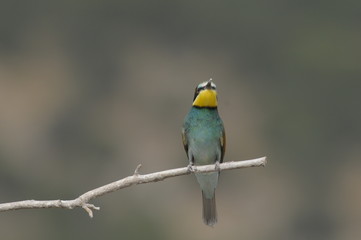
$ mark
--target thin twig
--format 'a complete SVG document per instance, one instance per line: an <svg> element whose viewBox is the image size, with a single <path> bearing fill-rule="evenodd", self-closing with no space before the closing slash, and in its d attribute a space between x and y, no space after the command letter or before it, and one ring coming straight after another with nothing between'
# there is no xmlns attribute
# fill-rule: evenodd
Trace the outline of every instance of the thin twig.
<svg viewBox="0 0 361 240"><path fill-rule="evenodd" d="M24 209L43 208L63 208L72 209L76 207L82 207L92 219L93 215L93 210L99 210L100 208L93 205L94 204L89 204L89 201L96 198L111 192L134 185L161 181L167 178L186 175L191 173L187 167L173 169L147 174L141 175L139 172L141 165L138 165L133 175L105 185L89 191L72 200L27 200L0 204L0 212L5 211ZM193 166L193 172L198 173L202 173L242 168L265 166L267 162L266 157L256 159L221 163L218 170L215 165Z"/></svg>

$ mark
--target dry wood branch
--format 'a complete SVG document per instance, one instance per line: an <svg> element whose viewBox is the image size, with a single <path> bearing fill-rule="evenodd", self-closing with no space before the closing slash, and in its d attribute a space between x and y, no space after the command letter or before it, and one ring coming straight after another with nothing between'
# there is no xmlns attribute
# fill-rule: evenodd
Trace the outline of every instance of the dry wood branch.
<svg viewBox="0 0 361 240"><path fill-rule="evenodd" d="M99 210L100 208L93 205L94 204L89 204L89 201L108 193L134 185L161 181L167 178L190 174L191 173L187 167L168 170L142 175L139 172L141 165L138 165L133 175L108 184L89 191L72 200L29 200L5 203L0 204L0 212L4 211L24 209L43 208L63 208L72 209L76 207L82 207L92 219L93 215L93 210ZM267 162L265 157L241 161L227 162L220 164L220 171L234 169L252 167L265 166ZM193 166L193 172L202 173L217 171L214 165L206 165L202 166Z"/></svg>

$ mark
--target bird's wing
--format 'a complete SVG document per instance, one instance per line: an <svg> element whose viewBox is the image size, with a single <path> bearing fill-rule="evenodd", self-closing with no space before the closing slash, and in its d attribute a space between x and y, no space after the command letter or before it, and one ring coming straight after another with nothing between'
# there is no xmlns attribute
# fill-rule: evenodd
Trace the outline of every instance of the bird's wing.
<svg viewBox="0 0 361 240"><path fill-rule="evenodd" d="M188 157L188 143L185 131L185 128L182 128L182 139L183 145L187 155Z"/></svg>
<svg viewBox="0 0 361 240"><path fill-rule="evenodd" d="M221 152L221 159L220 163L224 162L223 161L224 156L226 148L226 138L225 131L226 130L222 129L220 140Z"/></svg>

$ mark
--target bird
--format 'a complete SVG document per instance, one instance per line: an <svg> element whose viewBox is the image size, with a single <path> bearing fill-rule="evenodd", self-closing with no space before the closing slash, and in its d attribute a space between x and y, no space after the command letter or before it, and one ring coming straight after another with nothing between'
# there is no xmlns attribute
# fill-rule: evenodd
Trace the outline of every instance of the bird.
<svg viewBox="0 0 361 240"><path fill-rule="evenodd" d="M223 162L226 146L226 139L224 125L222 120L218 112L218 100L216 86L212 79L198 84L195 90L192 106L185 118L182 129L182 137L183 145L189 161L188 167L189 171L193 171L193 166L215 164L215 167L218 171L207 173L194 173L202 191L202 203L203 207L202 211L203 221L206 225L213 227L217 222L217 214L216 207L215 190L217 186L220 173L219 166Z"/></svg>

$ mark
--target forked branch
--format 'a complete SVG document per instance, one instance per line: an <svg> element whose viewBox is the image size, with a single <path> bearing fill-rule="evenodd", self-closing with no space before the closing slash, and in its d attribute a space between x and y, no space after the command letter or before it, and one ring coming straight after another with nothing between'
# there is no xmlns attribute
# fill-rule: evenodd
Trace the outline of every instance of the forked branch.
<svg viewBox="0 0 361 240"><path fill-rule="evenodd" d="M134 185L155 182L161 181L167 178L190 174L191 173L187 167L167 170L143 175L139 173L141 165L138 165L133 175L105 185L89 191L72 200L27 200L0 204L0 212L4 211L24 209L43 208L63 208L72 209L76 207L82 207L92 219L93 215L93 210L99 210L100 208L88 203L91 200L111 192ZM241 161L227 162L220 164L220 168L216 170L215 165L193 166L193 172L202 173L242 168L265 166L267 162L265 157Z"/></svg>

